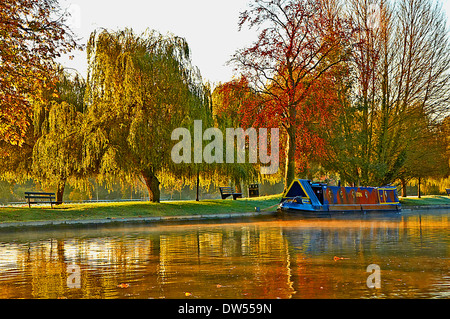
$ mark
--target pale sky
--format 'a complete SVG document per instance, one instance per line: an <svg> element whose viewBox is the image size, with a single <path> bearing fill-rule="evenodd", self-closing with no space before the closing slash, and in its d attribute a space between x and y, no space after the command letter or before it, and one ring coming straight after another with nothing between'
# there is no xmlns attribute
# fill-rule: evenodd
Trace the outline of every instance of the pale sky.
<svg viewBox="0 0 450 319"><path fill-rule="evenodd" d="M153 29L165 34L169 32L186 39L192 51L192 63L200 69L204 81L209 81L213 83L230 81L233 75L232 67L224 65L237 49L250 45L256 38L256 31L245 28L238 33L238 25L239 13L247 8L247 3L251 0L61 0L62 7L67 9L73 15L69 23L73 31L82 38L81 43L85 44L91 32L98 28L117 30L127 27L131 28L137 33L141 33L147 28ZM77 69L86 78L86 52L76 52L73 61L63 57L60 62L65 66ZM447 15L450 16L450 0L443 0Z"/></svg>
<svg viewBox="0 0 450 319"><path fill-rule="evenodd" d="M132 28L138 35L147 28L156 30L163 34L169 32L186 39L191 49L193 65L199 68L204 81L217 82L225 82L231 80L233 73L232 67L224 65L236 50L253 43L256 38L256 32L245 29L238 33L239 12L246 10L248 0L61 0L62 8L68 8L72 16L69 22L73 31L82 38L81 43L85 44L91 32L98 28L117 30L127 27ZM73 61L66 58L60 60L63 65L77 69L85 78L87 66L85 52L77 52Z"/></svg>

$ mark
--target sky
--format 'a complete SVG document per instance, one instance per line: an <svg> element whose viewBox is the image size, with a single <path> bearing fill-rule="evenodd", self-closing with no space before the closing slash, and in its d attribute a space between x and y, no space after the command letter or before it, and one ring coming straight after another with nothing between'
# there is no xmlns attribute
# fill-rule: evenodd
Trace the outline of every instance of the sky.
<svg viewBox="0 0 450 319"><path fill-rule="evenodd" d="M171 33L186 39L191 49L192 64L199 68L204 81L209 81L213 83L230 81L233 75L233 67L224 65L238 48L242 48L256 41L256 31L243 30L238 32L239 13L247 8L248 0L61 0L61 6L67 9L71 16L68 23L77 36L81 38L80 43L86 44L92 31L99 28L111 29L115 31L126 27L132 28L135 33L139 34L148 28L156 30L163 34ZM69 60L67 56L59 60L64 66L76 69L85 78L87 71L86 52L73 52L74 60Z"/></svg>
<svg viewBox="0 0 450 319"><path fill-rule="evenodd" d="M80 39L80 43L86 44L92 31L99 28L117 30L129 27L139 34L148 28L156 30L163 34L171 33L186 39L191 49L193 65L199 68L204 81L208 81L212 83L225 82L231 80L233 76L233 67L225 65L236 50L249 45L256 40L256 30L249 30L245 26L239 33L238 28L239 13L245 10L250 0L61 0L61 5L71 13L71 17L68 22L71 28ZM59 60L63 65L77 70L85 79L87 72L86 52L73 52L74 60L69 60L67 55ZM450 0L443 0L444 6L448 16L450 16Z"/></svg>

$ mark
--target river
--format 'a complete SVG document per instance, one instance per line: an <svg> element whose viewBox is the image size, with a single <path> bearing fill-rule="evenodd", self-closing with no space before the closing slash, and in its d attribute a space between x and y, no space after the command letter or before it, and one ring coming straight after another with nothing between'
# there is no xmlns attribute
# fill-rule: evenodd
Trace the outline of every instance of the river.
<svg viewBox="0 0 450 319"><path fill-rule="evenodd" d="M450 298L450 261L449 210L431 211L406 211L398 215L373 215L331 218L270 218L210 223L167 225L145 224L105 226L76 228L58 227L53 229L0 231L0 298L196 298L250 299L260 298L281 299L338 298Z"/></svg>

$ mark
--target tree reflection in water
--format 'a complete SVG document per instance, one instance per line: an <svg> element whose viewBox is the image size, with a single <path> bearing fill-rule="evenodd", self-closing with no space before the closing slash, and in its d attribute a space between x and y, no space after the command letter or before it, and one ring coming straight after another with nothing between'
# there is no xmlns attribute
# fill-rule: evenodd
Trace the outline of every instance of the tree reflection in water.
<svg viewBox="0 0 450 319"><path fill-rule="evenodd" d="M2 233L0 237L0 298L284 298L414 298L449 297L450 280L449 265L449 212L432 213L420 212L405 213L396 217L383 216L362 219L302 219L255 221L237 223L166 226L126 226L104 228L62 229L51 231L29 231ZM366 284L367 277L366 266L377 263L381 269L381 289L369 289ZM69 265L79 265L81 288L70 288L67 283Z"/></svg>

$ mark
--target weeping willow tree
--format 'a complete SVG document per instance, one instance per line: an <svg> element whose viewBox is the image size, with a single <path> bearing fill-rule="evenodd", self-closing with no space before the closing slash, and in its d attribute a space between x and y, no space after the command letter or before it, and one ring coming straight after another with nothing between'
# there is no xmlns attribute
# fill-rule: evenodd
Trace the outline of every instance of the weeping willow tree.
<svg viewBox="0 0 450 319"><path fill-rule="evenodd" d="M57 187L56 200L60 205L63 201L63 196L66 183L70 178L77 179L83 178L82 164L82 140L83 136L81 130L83 118L84 104L85 81L77 76L73 77L60 69L56 86L44 90L41 99L34 100L34 114L33 123L35 134L38 138L33 148L32 163L32 176L47 187Z"/></svg>
<svg viewBox="0 0 450 319"><path fill-rule="evenodd" d="M148 30L140 35L135 35L130 29L126 30L114 32L104 30L93 32L87 45L88 71L86 98L88 108L84 126L84 146L83 167L88 171L95 173L100 182L110 183L119 181L125 183L138 179L144 182L148 190L150 202L160 202L160 180L177 168L170 158L172 145L171 134L174 129L187 126L205 107L205 94L199 71L191 65L189 46L183 38L172 36L163 36L157 32Z"/></svg>
<svg viewBox="0 0 450 319"><path fill-rule="evenodd" d="M215 89L212 95L213 109L213 114L215 125L225 132L227 128L249 128L253 123L249 123L244 120L245 115L245 106L255 107L259 106L259 102L257 94L250 89L248 81L242 77L239 79L234 79L228 82L219 84ZM237 140L234 146L234 150L235 160L233 164L228 163L221 165L216 165L217 174L223 177L220 182L233 183L238 193L242 192L241 183L248 184L263 180L258 172L260 164L256 163L250 163L250 159L244 163L239 163L237 159ZM245 140L245 150L250 158L250 141ZM223 148L226 149L226 144Z"/></svg>
<svg viewBox="0 0 450 319"><path fill-rule="evenodd" d="M188 130L191 144L187 152L190 152L190 161L181 161L174 164L171 159L170 164L166 166L159 175L159 180L162 186L166 189L181 191L182 187L189 186L191 190L195 187L197 191L196 201L200 201L200 188L209 188L213 185L219 185L221 176L217 174L217 164L209 164L203 161L199 163L194 160L196 152L201 152L207 143L204 139L201 142L201 149L196 148L193 142L195 131L194 125L196 120L201 122L204 129L214 126L213 115L212 102L210 84L206 83L203 88L203 92L202 103L193 107L189 111L189 115L184 122L181 128ZM177 136L176 132L172 132L176 134L171 136L172 142L172 156L178 142L184 136ZM177 155L181 155L179 151Z"/></svg>

